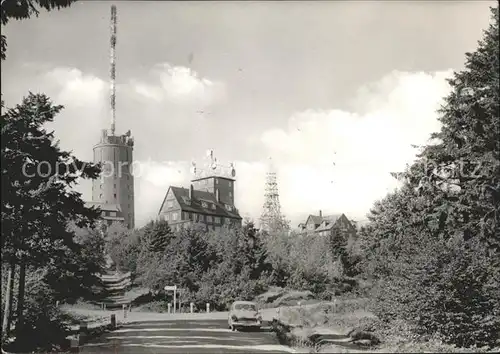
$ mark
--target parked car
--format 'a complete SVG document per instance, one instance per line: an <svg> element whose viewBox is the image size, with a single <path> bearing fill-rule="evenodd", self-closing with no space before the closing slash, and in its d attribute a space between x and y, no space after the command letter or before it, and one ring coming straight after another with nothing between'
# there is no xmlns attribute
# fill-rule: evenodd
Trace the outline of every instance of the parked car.
<svg viewBox="0 0 500 354"><path fill-rule="evenodd" d="M256 303L248 301L235 301L231 306L229 313L228 320L228 327L233 331L238 330L244 328L248 328L259 329L262 325L262 317L260 312L257 307Z"/></svg>

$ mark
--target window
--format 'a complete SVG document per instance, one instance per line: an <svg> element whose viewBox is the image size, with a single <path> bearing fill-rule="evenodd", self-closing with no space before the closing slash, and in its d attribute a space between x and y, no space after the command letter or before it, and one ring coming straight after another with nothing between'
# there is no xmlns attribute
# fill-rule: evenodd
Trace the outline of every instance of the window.
<svg viewBox="0 0 500 354"><path fill-rule="evenodd" d="M207 208L208 206L206 202L202 201L202 203L201 203L203 208Z"/></svg>
<svg viewBox="0 0 500 354"><path fill-rule="evenodd" d="M232 192L229 192L229 196L231 199L232 195Z"/></svg>
<svg viewBox="0 0 500 354"><path fill-rule="evenodd" d="M167 201L167 208L173 208L173 201L171 200L169 201Z"/></svg>
<svg viewBox="0 0 500 354"><path fill-rule="evenodd" d="M116 193L114 193L114 199L118 198L117 197Z"/></svg>
<svg viewBox="0 0 500 354"><path fill-rule="evenodd" d="M198 214L197 213L198 217L198 221L199 221L203 222L204 220L204 215Z"/></svg>
<svg viewBox="0 0 500 354"><path fill-rule="evenodd" d="M219 224L221 223L221 221L220 217L214 217L214 223Z"/></svg>
<svg viewBox="0 0 500 354"><path fill-rule="evenodd" d="M212 222L212 216L207 215L206 217L206 221L208 222Z"/></svg>
<svg viewBox="0 0 500 354"><path fill-rule="evenodd" d="M217 184L219 184L219 180L217 177L215 180L216 185Z"/></svg>
<svg viewBox="0 0 500 354"><path fill-rule="evenodd" d="M116 189L116 182L114 185L114 189Z"/></svg>
<svg viewBox="0 0 500 354"><path fill-rule="evenodd" d="M99 196L99 198L102 198L103 194L102 196L102 192Z"/></svg>
<svg viewBox="0 0 500 354"><path fill-rule="evenodd" d="M216 205L214 204L211 205L213 210L217 209L216 208Z"/></svg>
<svg viewBox="0 0 500 354"><path fill-rule="evenodd" d="M173 214L172 212L172 220L175 221L176 221L178 216L177 213L178 212L174 212Z"/></svg>
<svg viewBox="0 0 500 354"><path fill-rule="evenodd" d="M229 188L230 187L232 187L232 181L228 181Z"/></svg>
<svg viewBox="0 0 500 354"><path fill-rule="evenodd" d="M114 217L116 217L116 212L112 211L110 213L109 211L109 216Z"/></svg>
<svg viewBox="0 0 500 354"><path fill-rule="evenodd" d="M227 204L225 204L225 206L226 210L231 211L232 209L231 205Z"/></svg>
<svg viewBox="0 0 500 354"><path fill-rule="evenodd" d="M101 183L100 185L100 189L103 189L103 185Z"/></svg>
<svg viewBox="0 0 500 354"><path fill-rule="evenodd" d="M169 218L169 213L168 213L164 214L165 221L166 219L168 222Z"/></svg>

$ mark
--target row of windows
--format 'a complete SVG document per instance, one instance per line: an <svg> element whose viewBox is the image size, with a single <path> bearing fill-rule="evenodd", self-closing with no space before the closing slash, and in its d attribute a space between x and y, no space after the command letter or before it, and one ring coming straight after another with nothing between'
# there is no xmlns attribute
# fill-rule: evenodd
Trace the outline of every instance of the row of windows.
<svg viewBox="0 0 500 354"><path fill-rule="evenodd" d="M216 204L207 202L202 200L201 205L204 208L211 208L212 210L216 210ZM174 201L172 200L167 200L167 207L168 209L172 209L174 206ZM225 209L229 211L232 211L232 206L228 204L225 204ZM188 203L187 204L188 198L183 198L183 200L186 204L190 205L190 203Z"/></svg>
<svg viewBox="0 0 500 354"><path fill-rule="evenodd" d="M174 212L164 214L165 220L170 221L190 220L197 222L204 222L218 224L223 224L221 223L228 224L231 220L227 218L223 218L216 216L206 215L193 213L189 212L182 212L182 214Z"/></svg>

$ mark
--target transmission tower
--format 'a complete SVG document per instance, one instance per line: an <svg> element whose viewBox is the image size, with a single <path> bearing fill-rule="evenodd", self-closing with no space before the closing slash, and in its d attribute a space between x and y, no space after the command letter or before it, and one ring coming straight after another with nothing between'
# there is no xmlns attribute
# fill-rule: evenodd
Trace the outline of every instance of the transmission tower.
<svg viewBox="0 0 500 354"><path fill-rule="evenodd" d="M260 220L260 226L262 231L272 232L288 230L288 224L281 212L277 179L277 175L271 160L270 158L269 169L266 176L265 201L264 202L262 214Z"/></svg>

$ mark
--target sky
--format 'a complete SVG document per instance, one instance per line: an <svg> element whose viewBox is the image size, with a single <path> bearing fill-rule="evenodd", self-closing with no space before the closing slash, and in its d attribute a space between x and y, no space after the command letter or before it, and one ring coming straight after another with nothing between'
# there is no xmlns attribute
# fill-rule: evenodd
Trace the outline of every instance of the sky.
<svg viewBox="0 0 500 354"><path fill-rule="evenodd" d="M281 208L294 227L310 214L344 213L352 219L363 221L374 202L397 186L389 172L400 171L415 158L416 151L411 145L425 144L432 132L439 129L437 110L450 89L446 80L454 71L463 69L465 52L474 51L489 22L491 1L428 1L214 2L176 2L116 1L118 21L116 50L117 90L117 133L121 134L130 129L135 140L134 159L141 164L141 173L135 177L136 227L156 216L168 186L189 186L191 161L202 163L208 149L213 149L218 161L227 164L234 162L236 173L235 192L236 206L242 215L258 221L264 200L265 179L271 157L278 179ZM58 11L40 13L40 17L21 21L13 20L1 30L7 37L7 58L1 66L2 95L7 106L14 106L29 92L42 92L65 108L50 126L64 149L71 150L80 158L91 161L93 146L99 141L100 130L110 127L109 84L110 2L86 1ZM91 198L91 183L83 180L77 187L85 199Z"/></svg>

